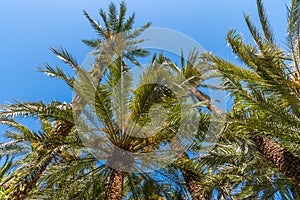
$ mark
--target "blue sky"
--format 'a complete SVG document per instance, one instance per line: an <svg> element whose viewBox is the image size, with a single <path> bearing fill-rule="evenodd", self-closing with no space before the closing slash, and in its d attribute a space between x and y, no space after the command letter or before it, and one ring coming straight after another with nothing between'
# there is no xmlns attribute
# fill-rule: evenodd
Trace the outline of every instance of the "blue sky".
<svg viewBox="0 0 300 200"><path fill-rule="evenodd" d="M65 66L49 51L49 47L65 47L77 58L78 64L82 62L89 50L80 40L94 38L96 35L83 15L84 8L92 17L97 18L99 8L107 8L110 1L82 0L73 1L69 0L28 0L24 1L10 0L1 0L0 5L0 23L1 29L0 36L0 103L16 100L43 100L48 101L55 99L62 101L72 99L72 94L60 80L52 80L48 77L37 72L36 68L47 62L52 65ZM166 0L162 1L156 0L149 1L143 0L127 0L126 3L128 7L128 13L136 12L136 27L148 21L152 22L154 27L163 27L178 31L194 39L206 49L227 59L234 60L230 50L226 45L225 37L229 29L234 28L243 33L248 41L252 42L243 19L243 12L251 14L254 21L258 23L255 0L228 0L224 1L216 0L194 0L184 1ZM279 42L284 40L286 21L286 12L285 5L290 3L286 0L264 0L275 33ZM120 1L112 1L117 3Z"/></svg>

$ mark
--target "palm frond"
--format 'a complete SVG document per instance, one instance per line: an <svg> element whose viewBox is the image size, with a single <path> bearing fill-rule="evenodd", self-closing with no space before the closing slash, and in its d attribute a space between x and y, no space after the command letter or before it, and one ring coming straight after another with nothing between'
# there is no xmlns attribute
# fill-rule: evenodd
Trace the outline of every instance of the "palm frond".
<svg viewBox="0 0 300 200"><path fill-rule="evenodd" d="M34 103L30 102L23 102L25 103L18 102L14 103L16 104L5 105L1 105L3 111L1 111L0 116L5 118L10 117L14 117L18 116L25 117L33 116L31 117L37 116L54 120L61 120L65 121L69 123L73 123L73 115L69 107L66 103L62 103L54 101L47 105L45 103L41 102Z"/></svg>
<svg viewBox="0 0 300 200"><path fill-rule="evenodd" d="M49 76L57 78L62 80L72 89L74 86L74 81L75 81L74 77L71 77L67 75L57 66L56 65L56 69L53 68L48 64L46 62L45 67L46 68L38 68L39 71L44 73Z"/></svg>
<svg viewBox="0 0 300 200"><path fill-rule="evenodd" d="M67 50L61 47L59 49L51 48L50 49L56 56L67 64L71 66L75 71L79 71L80 68L78 64L77 63L77 62Z"/></svg>
<svg viewBox="0 0 300 200"><path fill-rule="evenodd" d="M270 25L268 21L267 14L266 16L265 10L263 5L262 0L257 0L257 4L258 12L262 29L264 33L264 35L267 41L271 44L275 43L274 42L274 37L270 27Z"/></svg>
<svg viewBox="0 0 300 200"><path fill-rule="evenodd" d="M107 36L107 32L102 28L100 24L91 18L89 14L85 11L84 10L84 14L86 18L87 18L91 25L101 38L106 38Z"/></svg>

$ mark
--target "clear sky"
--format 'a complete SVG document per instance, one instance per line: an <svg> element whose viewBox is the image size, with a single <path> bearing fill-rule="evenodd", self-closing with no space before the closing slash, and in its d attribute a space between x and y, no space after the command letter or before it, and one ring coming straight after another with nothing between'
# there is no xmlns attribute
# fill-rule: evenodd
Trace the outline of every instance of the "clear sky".
<svg viewBox="0 0 300 200"><path fill-rule="evenodd" d="M52 65L65 66L49 51L49 47L65 47L77 58L78 64L82 62L89 50L80 40L94 38L96 35L83 15L84 8L92 17L98 18L97 13L100 7L106 9L111 1L97 0L45 0L41 1L35 0L1 0L0 5L0 85L0 103L15 100L43 100L47 102L53 99L68 101L72 98L72 94L60 80L52 80L35 69L47 62ZM128 13L136 12L136 26L141 25L148 21L152 22L153 26L173 29L189 36L194 39L206 49L227 59L235 60L230 50L226 45L225 36L229 29L234 28L243 33L248 41L252 42L243 19L243 12L250 14L254 21L258 24L255 0L187 0L183 1L167 0L127 0L126 3L128 7ZM264 0L265 5L278 41L283 42L286 24L286 11L285 4L290 5L288 0ZM120 1L112 1L117 3Z"/></svg>

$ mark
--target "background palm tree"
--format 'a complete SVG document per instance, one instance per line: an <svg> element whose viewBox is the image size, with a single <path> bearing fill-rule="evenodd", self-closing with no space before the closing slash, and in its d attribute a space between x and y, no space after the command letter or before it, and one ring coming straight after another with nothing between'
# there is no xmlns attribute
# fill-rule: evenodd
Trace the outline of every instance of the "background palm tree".
<svg viewBox="0 0 300 200"><path fill-rule="evenodd" d="M246 22L255 42L255 45L247 44L242 40L242 36L234 30L229 31L227 37L227 41L234 52L246 67L237 66L216 56L208 56L220 73L224 81L224 87L229 91L234 100L233 110L228 115L231 126L230 130L238 136L243 135L251 141L267 162L269 162L289 179L292 183L288 184L288 190L299 191L299 171L300 167L299 150L299 92L298 88L299 60L299 19L300 14L299 5L299 1L293 0L288 11L287 47L288 51L286 52L276 43L261 1L257 0L257 4L262 30L261 34L250 20L249 16L245 15ZM282 179L283 175L278 174L278 170L274 169L274 182L277 182L275 177ZM280 185L275 186L280 188Z"/></svg>
<svg viewBox="0 0 300 200"><path fill-rule="evenodd" d="M201 159L197 157L189 157L188 154L192 155L197 154L205 149L205 136L207 132L210 120L209 113L204 113L200 116L206 120L200 120L197 138L194 139L194 144L182 158L178 160L175 165L179 168L184 178L186 186L193 200L194 199L228 198L232 199L250 198L269 198L273 196L280 195L289 198L293 198L290 191L290 184L289 180L285 178L275 169L269 166L258 153L256 149L248 138L240 135L236 135L236 131L235 126L229 126L225 132L220 129L219 138L214 149L210 152L207 152L208 155ZM191 91L197 100L203 103L213 115L218 116L219 123L226 128L224 112L213 103L209 97L199 89L208 86L204 81L209 78L216 76L215 73L210 73L211 66L205 67L209 64L207 59L195 51L190 53L186 62L182 62L181 67L177 67L175 63L165 58L178 72L183 74L185 78L191 81Z"/></svg>

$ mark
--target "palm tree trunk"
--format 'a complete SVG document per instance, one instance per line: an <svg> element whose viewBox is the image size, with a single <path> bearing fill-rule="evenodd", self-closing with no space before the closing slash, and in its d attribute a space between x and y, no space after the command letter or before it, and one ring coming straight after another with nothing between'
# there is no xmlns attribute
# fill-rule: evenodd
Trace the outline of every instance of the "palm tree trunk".
<svg viewBox="0 0 300 200"><path fill-rule="evenodd" d="M200 177L191 170L183 168L182 166L180 169L186 183L187 188L193 200L202 200L209 199L209 197L204 193L204 189L198 182L200 181ZM185 152L182 157L182 158L187 159L189 159L188 155Z"/></svg>
<svg viewBox="0 0 300 200"><path fill-rule="evenodd" d="M110 174L110 178L109 183L105 192L104 200L121 200L122 198L123 185L124 175L125 173L122 171L114 169L111 168Z"/></svg>
<svg viewBox="0 0 300 200"><path fill-rule="evenodd" d="M53 150L50 154L39 163L37 165L34 170L30 174L23 178L22 176L22 180L24 181L20 181L20 186L18 183L15 187L11 194L12 200L21 200L25 199L28 195L29 193L35 185L38 179L41 177L42 173L46 170L47 166L51 163L52 160L59 151L58 147L57 149Z"/></svg>
<svg viewBox="0 0 300 200"><path fill-rule="evenodd" d="M300 159L278 144L272 140L264 136L257 135L253 137L251 137L251 138L255 145L257 150L269 161L275 166L287 177L300 189Z"/></svg>
<svg viewBox="0 0 300 200"><path fill-rule="evenodd" d="M23 199L28 196L28 195L50 163L51 163L52 159L56 156L59 151L59 149L56 144L56 146L51 147L52 149L50 154L39 163L34 171L24 178L25 181L21 181L19 186L18 186L11 192L12 200L19 200ZM55 124L55 128L51 131L54 135L61 136L67 136L70 132L73 126L73 124L69 123L59 122ZM12 182L8 183L4 184L7 185L7 189L9 188Z"/></svg>
<svg viewBox="0 0 300 200"><path fill-rule="evenodd" d="M210 99L199 91L198 91L196 87L193 87L191 88L192 92L200 102L206 102L206 105L209 110L214 114L216 118L223 120L225 120L225 115L223 111L218 107L211 102Z"/></svg>
<svg viewBox="0 0 300 200"><path fill-rule="evenodd" d="M43 161L42 165L33 173L31 173L30 181L26 182L21 182L21 186L15 190L12 193L13 200L20 200L25 198L29 193L35 185L38 180L46 169L49 164L51 163L53 156ZM75 124L63 122L57 121L54 128L51 132L55 135L58 136L63 137L67 136L71 131L74 125ZM107 63L107 62L103 60L105 59L100 57L97 61L97 65L98 69L93 70L90 75L95 81L99 83L101 81L102 77L102 73ZM72 104L71 108L76 114L80 114L85 104L84 100L79 96L77 94L72 101L71 106ZM0 148L5 146L0 144ZM10 143L18 143L14 141ZM52 155L52 154L56 152L54 151L50 154ZM8 186L11 183L7 183ZM23 188L22 191L19 188ZM57 147L53 147L53 149L55 148Z"/></svg>
<svg viewBox="0 0 300 200"><path fill-rule="evenodd" d="M300 158L295 156L283 147L278 144L265 136L257 135L251 138L256 148L263 156L265 158L273 164L277 168L287 177L300 189ZM193 94L197 97L199 101L206 101L208 109L213 113L218 116L224 112L216 106L204 95L194 87L192 89Z"/></svg>
<svg viewBox="0 0 300 200"><path fill-rule="evenodd" d="M200 200L211 199L204 193L204 189L198 182L200 181L200 177L191 170L185 169L184 167L180 167L180 169L186 183L186 185L191 196L193 200ZM221 120L224 120L224 113L221 109L216 106L204 95L195 88L197 87L192 87L191 90L192 92L197 98L200 101L206 102L208 108L215 116L217 118ZM184 153L182 157L184 159L189 159L187 153Z"/></svg>

